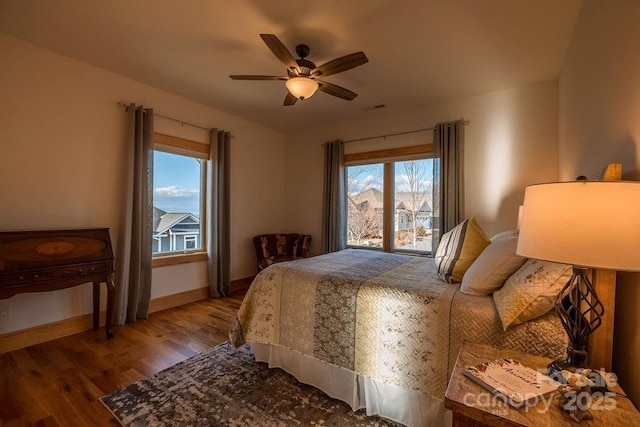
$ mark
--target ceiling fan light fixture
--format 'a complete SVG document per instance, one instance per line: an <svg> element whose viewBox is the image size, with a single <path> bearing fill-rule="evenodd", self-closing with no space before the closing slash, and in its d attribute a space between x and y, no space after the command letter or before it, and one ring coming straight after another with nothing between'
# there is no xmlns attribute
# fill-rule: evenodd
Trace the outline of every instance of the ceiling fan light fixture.
<svg viewBox="0 0 640 427"><path fill-rule="evenodd" d="M288 90L283 105L288 106L294 105L297 101L309 98L318 90L335 97L350 101L357 97L356 93L334 84L318 79L324 77L343 72L367 63L368 59L362 50L330 61L318 66L306 59L309 53L309 47L305 45L296 45L296 52L300 58L296 60L283 43L274 34L259 34L271 52L286 66L286 76L251 75L229 75L232 80L285 80L285 85Z"/></svg>
<svg viewBox="0 0 640 427"><path fill-rule="evenodd" d="M285 85L291 94L297 98L303 100L311 97L315 93L319 86L317 82L311 78L298 76L300 77L293 77L285 81Z"/></svg>

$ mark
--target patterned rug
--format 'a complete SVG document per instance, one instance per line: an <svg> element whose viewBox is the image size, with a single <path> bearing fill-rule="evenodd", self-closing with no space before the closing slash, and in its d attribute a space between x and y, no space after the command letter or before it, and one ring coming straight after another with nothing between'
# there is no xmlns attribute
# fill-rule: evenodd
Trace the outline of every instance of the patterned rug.
<svg viewBox="0 0 640 427"><path fill-rule="evenodd" d="M114 393L103 396L101 400L124 426L344 426L397 426L398 424L373 416L368 418L363 409L354 413L346 403L330 398L322 392L310 386L300 383L293 377L280 369L269 369L265 363L256 362L247 345L235 350L228 341Z"/></svg>

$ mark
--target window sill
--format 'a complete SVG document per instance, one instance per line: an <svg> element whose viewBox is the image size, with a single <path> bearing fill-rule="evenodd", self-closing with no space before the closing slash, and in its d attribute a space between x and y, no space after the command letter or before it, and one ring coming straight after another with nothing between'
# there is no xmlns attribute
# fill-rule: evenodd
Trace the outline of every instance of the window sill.
<svg viewBox="0 0 640 427"><path fill-rule="evenodd" d="M207 252L194 252L192 253L185 253L165 255L158 256L154 256L152 260L152 268L161 267L189 263L206 261L208 258Z"/></svg>
<svg viewBox="0 0 640 427"><path fill-rule="evenodd" d="M422 251L407 249L393 249L392 252L397 254L408 255L424 257L433 257L432 252Z"/></svg>
<svg viewBox="0 0 640 427"><path fill-rule="evenodd" d="M394 249L389 252L385 253L392 253L406 255L424 257L433 257L432 252L426 252L407 249ZM346 248L349 249L365 250L383 252L383 247L372 247L351 245L347 245Z"/></svg>

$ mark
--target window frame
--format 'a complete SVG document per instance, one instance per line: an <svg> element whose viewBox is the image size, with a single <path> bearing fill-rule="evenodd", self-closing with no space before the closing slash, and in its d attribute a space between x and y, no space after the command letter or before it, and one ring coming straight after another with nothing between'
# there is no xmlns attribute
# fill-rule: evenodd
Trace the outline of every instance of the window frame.
<svg viewBox="0 0 640 427"><path fill-rule="evenodd" d="M382 248L350 245L345 246L349 248L408 254L416 256L433 256L432 251L428 252L409 249L394 249L393 242L395 237L394 222L394 216L395 172L395 163L410 160L436 159L432 143L363 152L343 154L344 167L377 164L383 164L383 243Z"/></svg>
<svg viewBox="0 0 640 427"><path fill-rule="evenodd" d="M201 249L195 249L158 253L152 254L152 267L161 267L186 263L206 261L208 258L206 247L207 241L206 217L207 213L206 208L207 174L210 146L206 144L186 139L156 132L154 135L154 143L153 150L190 157L203 161L201 166L200 187L201 191L200 204L200 235Z"/></svg>

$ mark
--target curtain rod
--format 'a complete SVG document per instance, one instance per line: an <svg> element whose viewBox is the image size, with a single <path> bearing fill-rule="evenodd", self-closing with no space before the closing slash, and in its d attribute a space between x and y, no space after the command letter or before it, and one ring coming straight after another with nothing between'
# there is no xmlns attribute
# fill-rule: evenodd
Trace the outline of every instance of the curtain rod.
<svg viewBox="0 0 640 427"><path fill-rule="evenodd" d="M202 129L207 131L211 131L211 128L209 128L199 125L191 123L178 119L171 117L155 112L154 111L154 116L156 116L160 117L180 123L182 126L186 125L197 128ZM128 109L129 107L130 106L120 100L117 104L117 105L123 108Z"/></svg>
<svg viewBox="0 0 640 427"><path fill-rule="evenodd" d="M349 140L343 142L346 143L356 142L374 139L390 137L403 135L422 132L429 131L434 129L434 127L426 128L408 131L389 134L361 138ZM468 120L464 120L462 124L467 125L471 122Z"/></svg>

